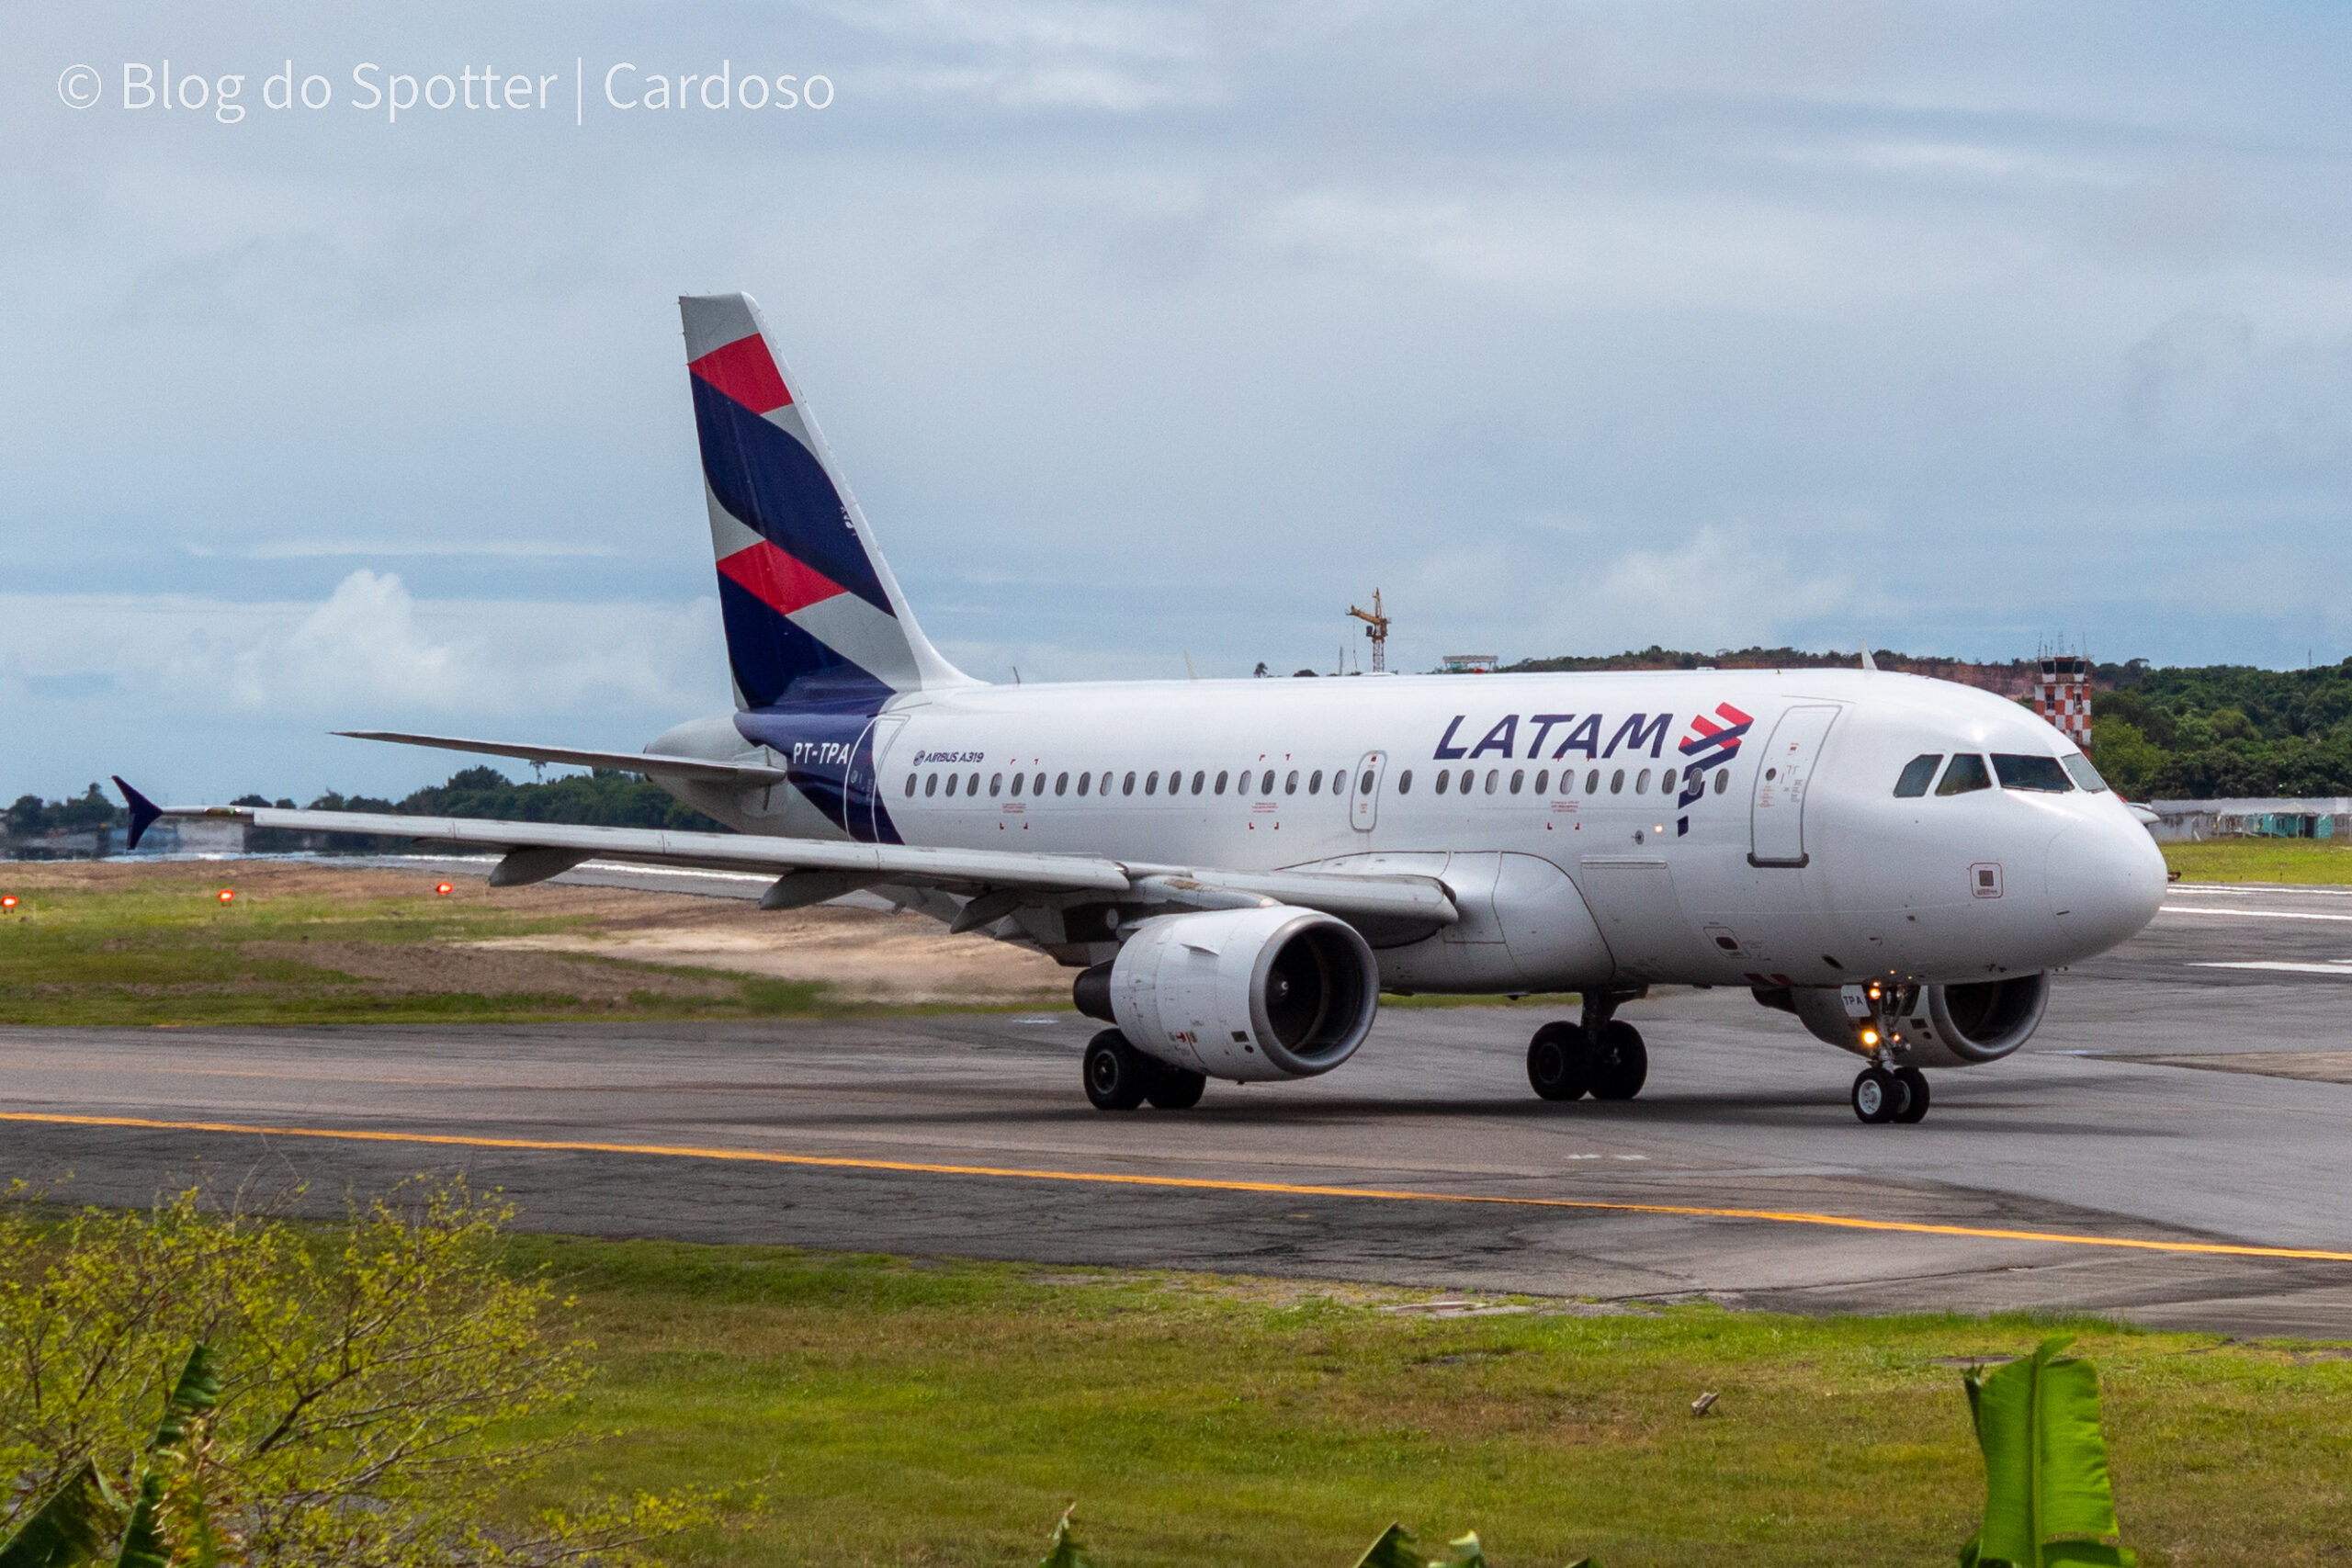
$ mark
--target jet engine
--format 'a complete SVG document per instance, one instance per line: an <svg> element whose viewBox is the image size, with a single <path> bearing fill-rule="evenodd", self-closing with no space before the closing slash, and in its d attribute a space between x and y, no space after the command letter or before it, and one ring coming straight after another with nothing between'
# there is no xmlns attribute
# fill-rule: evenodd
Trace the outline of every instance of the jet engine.
<svg viewBox="0 0 2352 1568"><path fill-rule="evenodd" d="M1233 1081L1294 1078L1322 1074L1348 1060L1367 1035L1378 1005L1378 968L1370 947L1353 927L1331 915L1295 907L1276 906L1161 916L1142 922L1111 962L1079 976L1073 992L1080 1012L1115 1023L1136 1050L1177 1066Z"/></svg>
<svg viewBox="0 0 2352 1568"><path fill-rule="evenodd" d="M1996 1061L2015 1052L2035 1031L2043 1016L2050 989L2047 973L1989 981L1903 987L1892 1016L1904 1043L1895 1055L1897 1066L1962 1066ZM1820 1040L1863 1055L1869 1054L1860 1036L1869 1022L1868 1004L1859 985L1841 987L1797 987L1758 989L1758 1001L1794 1014Z"/></svg>

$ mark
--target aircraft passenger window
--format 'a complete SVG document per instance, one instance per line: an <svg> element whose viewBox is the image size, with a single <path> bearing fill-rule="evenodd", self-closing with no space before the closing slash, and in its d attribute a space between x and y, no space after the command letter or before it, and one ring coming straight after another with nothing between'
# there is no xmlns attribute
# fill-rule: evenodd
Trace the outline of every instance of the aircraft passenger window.
<svg viewBox="0 0 2352 1568"><path fill-rule="evenodd" d="M1348 776L1344 770L1334 770L1331 784L1331 791L1335 796L1343 795L1348 793Z"/></svg>
<svg viewBox="0 0 2352 1568"><path fill-rule="evenodd" d="M1159 777L1159 772L1155 770L1148 773L1146 777L1144 789L1147 795L1156 795Z"/></svg>
<svg viewBox="0 0 2352 1568"><path fill-rule="evenodd" d="M925 776L924 794L926 797L935 795L938 783L938 776L935 773Z"/></svg>
<svg viewBox="0 0 2352 1568"><path fill-rule="evenodd" d="M1066 772L1059 773L1055 781L1054 791L1057 796L1067 793L1070 775Z"/></svg>
<svg viewBox="0 0 2352 1568"><path fill-rule="evenodd" d="M1112 787L1114 773L1107 770L1102 776L1099 786L1098 794L1107 796Z"/></svg>
<svg viewBox="0 0 2352 1568"><path fill-rule="evenodd" d="M1299 781L1299 773L1295 770L1291 770L1285 778L1283 789L1285 795L1295 795L1297 791Z"/></svg>
<svg viewBox="0 0 2352 1568"><path fill-rule="evenodd" d="M1584 793L1589 795L1597 793L1600 775L1597 769L1588 771L1584 786Z"/></svg>
<svg viewBox="0 0 2352 1568"><path fill-rule="evenodd" d="M907 780L905 795L910 798L915 795L918 782L917 774L910 773Z"/></svg>
<svg viewBox="0 0 2352 1568"><path fill-rule="evenodd" d="M1046 775L1041 772L1035 775L1031 787L1031 795L1043 795L1046 786Z"/></svg>
<svg viewBox="0 0 2352 1568"><path fill-rule="evenodd" d="M1125 774L1122 784L1121 794L1125 796L1131 796L1135 791L1137 776L1134 772L1130 771Z"/></svg>
<svg viewBox="0 0 2352 1568"><path fill-rule="evenodd" d="M1091 773L1080 773L1078 778L1077 788L1077 793L1081 796L1088 795L1091 781Z"/></svg>
<svg viewBox="0 0 2352 1568"><path fill-rule="evenodd" d="M1318 795L1321 791L1324 775L1322 770L1315 770L1310 775L1307 785L1307 793L1311 795Z"/></svg>
<svg viewBox="0 0 2352 1568"><path fill-rule="evenodd" d="M1259 793L1262 796L1268 796L1272 793L1275 773L1270 769L1264 772L1261 780Z"/></svg>
<svg viewBox="0 0 2352 1568"><path fill-rule="evenodd" d="M1450 777L1450 770L1441 769L1435 777L1432 785L1433 792L1442 795L1447 792Z"/></svg>
<svg viewBox="0 0 2352 1568"><path fill-rule="evenodd" d="M1408 769L1402 772L1397 780L1396 790L1399 795L1408 794L1411 787L1413 776L1412 771Z"/></svg>
<svg viewBox="0 0 2352 1568"><path fill-rule="evenodd" d="M1661 795L1672 793L1678 780L1678 769L1670 766L1660 773L1658 788Z"/></svg>
<svg viewBox="0 0 2352 1568"><path fill-rule="evenodd" d="M979 774L975 773L967 778L966 792L967 795L977 795L979 788Z"/></svg>
<svg viewBox="0 0 2352 1568"><path fill-rule="evenodd" d="M1510 783L1510 793L1516 795L1521 793L1525 777L1524 770L1514 770L1511 775Z"/></svg>
<svg viewBox="0 0 2352 1568"><path fill-rule="evenodd" d="M1953 757L1936 790L1938 796L1950 796L1990 788L1992 781L1982 757L1973 754L1958 754Z"/></svg>
<svg viewBox="0 0 2352 1568"><path fill-rule="evenodd" d="M993 798L1001 794L1003 782L1003 776L1001 773L990 775L989 789L989 795Z"/></svg>
<svg viewBox="0 0 2352 1568"><path fill-rule="evenodd" d="M1016 797L1023 795L1026 779L1026 775L1020 773L1014 773L1012 778L1011 794Z"/></svg>
<svg viewBox="0 0 2352 1568"><path fill-rule="evenodd" d="M945 780L945 795L952 798L956 793L959 781L957 775L948 774Z"/></svg>
<svg viewBox="0 0 2352 1568"><path fill-rule="evenodd" d="M1650 770L1643 769L1638 773L1635 780L1635 793L1639 795L1647 793L1650 777Z"/></svg>
<svg viewBox="0 0 2352 1568"><path fill-rule="evenodd" d="M1373 791L1375 776L1372 770L1366 769L1363 773L1359 784L1359 793L1369 795Z"/></svg>
<svg viewBox="0 0 2352 1568"><path fill-rule="evenodd" d="M1724 793L1728 786L1730 775L1728 767L1718 770L1713 780L1714 794L1721 795Z"/></svg>
<svg viewBox="0 0 2352 1568"><path fill-rule="evenodd" d="M1625 783L1626 775L1623 769L1614 770L1610 782L1610 791L1612 795L1622 793Z"/></svg>
<svg viewBox="0 0 2352 1568"><path fill-rule="evenodd" d="M2051 793L2065 793L2075 788L2071 778L2056 758L2024 754L1994 754L1993 763L2000 784L2006 789Z"/></svg>
<svg viewBox="0 0 2352 1568"><path fill-rule="evenodd" d="M1546 793L1549 784L1550 776L1548 769L1538 770L1532 787L1533 793L1540 795Z"/></svg>
<svg viewBox="0 0 2352 1568"><path fill-rule="evenodd" d="M1204 791L1205 778L1204 771L1195 771L1191 781L1191 793L1196 796Z"/></svg>
<svg viewBox="0 0 2352 1568"><path fill-rule="evenodd" d="M1914 798L1925 795L1944 756L1940 752L1918 755L1905 765L1894 789L1894 797Z"/></svg>
<svg viewBox="0 0 2352 1568"><path fill-rule="evenodd" d="M1227 791L1229 776L1229 773L1221 770L1215 779L1213 793L1217 795L1223 795Z"/></svg>
<svg viewBox="0 0 2352 1568"><path fill-rule="evenodd" d="M2087 758L2080 753L2070 753L2060 760L2080 787L2086 791L2095 793L2104 791L2109 787Z"/></svg>

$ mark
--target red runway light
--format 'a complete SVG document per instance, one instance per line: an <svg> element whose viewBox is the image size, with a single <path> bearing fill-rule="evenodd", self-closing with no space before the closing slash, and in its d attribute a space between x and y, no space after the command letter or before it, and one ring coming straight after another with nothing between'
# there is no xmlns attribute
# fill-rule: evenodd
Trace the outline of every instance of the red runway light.
<svg viewBox="0 0 2352 1568"><path fill-rule="evenodd" d="M220 891L218 895L219 901L224 905L232 903L235 897L233 890L224 888Z"/></svg>
<svg viewBox="0 0 2352 1568"><path fill-rule="evenodd" d="M0 910L13 909L17 907L18 900L16 895L0 896Z"/></svg>
<svg viewBox="0 0 2352 1568"><path fill-rule="evenodd" d="M447 882L442 882L435 885L435 891L437 895L445 897L449 896L453 891L453 884Z"/></svg>

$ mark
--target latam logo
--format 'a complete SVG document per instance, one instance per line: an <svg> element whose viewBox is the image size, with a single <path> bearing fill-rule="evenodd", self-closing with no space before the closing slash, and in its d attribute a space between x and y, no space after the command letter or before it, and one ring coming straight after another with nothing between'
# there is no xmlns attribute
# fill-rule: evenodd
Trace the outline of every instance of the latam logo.
<svg viewBox="0 0 2352 1568"><path fill-rule="evenodd" d="M1687 735L1678 742L1678 750L1687 761L1685 782L1678 800L1677 837L1687 835L1689 829L1688 808L1705 795L1709 772L1733 760L1754 722L1753 717L1727 703L1719 705L1712 717L1704 714L1694 716Z"/></svg>
<svg viewBox="0 0 2352 1568"><path fill-rule="evenodd" d="M1466 715L1454 716L1432 753L1436 760L1476 760L1492 754L1507 759L1561 760L1574 750L1589 761L1612 757L1623 748L1628 755L1644 751L1653 759L1660 757L1674 715L1635 713L1611 728L1604 715L1530 714L1522 721L1533 731L1523 753L1516 750L1523 716L1507 715L1495 723L1475 745L1456 745ZM1552 732L1568 726L1565 737L1545 759L1543 750Z"/></svg>

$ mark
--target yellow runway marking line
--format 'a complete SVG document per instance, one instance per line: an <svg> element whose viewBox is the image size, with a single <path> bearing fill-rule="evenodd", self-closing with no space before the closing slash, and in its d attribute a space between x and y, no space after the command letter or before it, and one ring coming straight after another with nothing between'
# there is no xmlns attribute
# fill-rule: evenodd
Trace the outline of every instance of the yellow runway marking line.
<svg viewBox="0 0 2352 1568"><path fill-rule="evenodd" d="M397 1131L308 1128L241 1123L28 1112L0 1112L0 1122L243 1134L520 1151L602 1153L827 1168L1184 1190L1732 1219L1855 1230L2117 1248L2178 1254L2352 1262L2352 1251L2173 1241L1932 1224L1800 1212L1459 1193L1102 1172L1066 1171L850 1157L695 1146L510 1138Z"/></svg>

